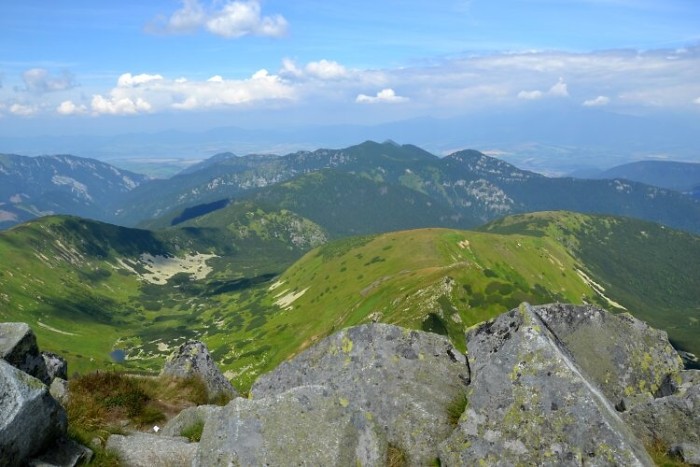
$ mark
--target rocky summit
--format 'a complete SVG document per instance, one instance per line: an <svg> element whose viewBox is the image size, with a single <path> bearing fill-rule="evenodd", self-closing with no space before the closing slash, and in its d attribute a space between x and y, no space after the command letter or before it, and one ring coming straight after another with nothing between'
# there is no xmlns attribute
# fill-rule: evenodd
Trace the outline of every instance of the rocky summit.
<svg viewBox="0 0 700 467"><path fill-rule="evenodd" d="M460 353L444 336L382 324L366 324L345 329L318 342L257 380L247 397L236 397L225 406L204 405L185 409L156 433L128 433L110 436L107 445L127 466L307 465L437 465L448 466L473 465L655 465L647 450L662 448L690 465L700 463L700 371L684 370L680 359L664 334L627 314L613 314L590 305L524 305L465 331L467 354ZM49 415L55 410L41 382L25 374L18 381L32 380L48 418L33 423L53 425ZM184 355L209 355L205 346L188 342L165 367ZM16 384L18 369L3 372L4 384ZM209 384L221 378L214 370L197 373ZM5 453L18 444L5 433L0 447ZM196 425L202 433L196 442L185 436ZM45 441L38 440L35 448L20 455L37 455ZM1 465L15 465L22 462L9 461Z"/></svg>

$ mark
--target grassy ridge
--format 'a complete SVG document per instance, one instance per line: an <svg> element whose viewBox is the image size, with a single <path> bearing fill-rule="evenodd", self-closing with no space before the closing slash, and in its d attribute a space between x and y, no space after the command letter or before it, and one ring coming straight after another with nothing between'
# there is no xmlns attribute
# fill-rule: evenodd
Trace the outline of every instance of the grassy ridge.
<svg viewBox="0 0 700 467"><path fill-rule="evenodd" d="M235 204L208 215L229 217L197 217L178 227L155 232L127 229L65 217L45 218L0 234L0 321L27 321L36 331L42 348L66 355L72 372L113 367L144 370L161 368L163 358L187 337L205 340L217 362L244 392L260 373L270 370L284 360L340 328L374 320L448 335L457 347L464 349L463 330L468 326L497 315L526 301L536 304L557 301L598 303L609 309L624 307L653 325L667 330L674 341L689 351L700 353L697 337L700 275L693 259L700 257L699 237L628 219L557 212L513 216L491 224L480 231L422 229L341 239L312 250L292 264L311 244L301 247L289 242L300 232L308 239L322 233L314 224L289 211L264 210L259 204ZM212 271L198 279L182 272L156 284L144 280L145 264L139 257L143 253L185 257L194 253L217 254L205 262ZM108 354L118 348L128 356L124 363L115 363Z"/></svg>

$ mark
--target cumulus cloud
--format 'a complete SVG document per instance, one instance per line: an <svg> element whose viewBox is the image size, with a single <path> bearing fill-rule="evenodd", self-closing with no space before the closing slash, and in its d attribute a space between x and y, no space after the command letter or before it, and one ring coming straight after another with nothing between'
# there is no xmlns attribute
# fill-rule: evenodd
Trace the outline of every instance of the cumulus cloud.
<svg viewBox="0 0 700 467"><path fill-rule="evenodd" d="M378 92L375 96L371 96L363 94L359 94L356 98L356 103L367 103L371 104L378 103L399 103L408 101L407 97L398 96L393 89L387 88Z"/></svg>
<svg viewBox="0 0 700 467"><path fill-rule="evenodd" d="M528 100L534 100L541 99L544 95L543 91L535 90L533 91L520 91L517 95L518 98Z"/></svg>
<svg viewBox="0 0 700 467"><path fill-rule="evenodd" d="M527 91L520 91L517 95L518 99L533 100L537 100L547 96L556 97L568 97L569 95L567 85L562 78L559 78L558 82L551 86L548 91L544 92L539 90Z"/></svg>
<svg viewBox="0 0 700 467"><path fill-rule="evenodd" d="M260 0L228 0L223 3L213 0L208 7L202 6L198 0L182 0L182 7L167 18L158 18L148 29L152 31L176 34L193 32L201 29L225 38L237 38L248 35L275 37L284 36L288 30L288 22L282 15L262 16Z"/></svg>
<svg viewBox="0 0 700 467"><path fill-rule="evenodd" d="M76 105L73 101L67 100L69 101L64 101L60 103L58 107L56 108L56 112L62 115L76 115L83 114L87 113L87 107L84 105Z"/></svg>
<svg viewBox="0 0 700 467"><path fill-rule="evenodd" d="M9 111L13 114L19 116L30 116L36 113L37 108L33 106L15 103L9 106Z"/></svg>
<svg viewBox="0 0 700 467"><path fill-rule="evenodd" d="M170 109L183 110L190 110L244 105L249 103L276 100L293 100L296 96L295 89L278 77L263 69L255 73L249 79L229 80L217 74L204 81L193 81L181 78L171 80L159 75L134 75L127 73L121 75L117 81L117 86L110 91L109 95L94 95L90 104L90 110L95 114L127 115L163 111Z"/></svg>
<svg viewBox="0 0 700 467"><path fill-rule="evenodd" d="M160 80L164 80L162 76L158 74L154 75L148 74L140 74L135 76L130 73L126 73L121 75L118 79L117 84L120 87L132 87L142 85L150 82Z"/></svg>
<svg viewBox="0 0 700 467"><path fill-rule="evenodd" d="M610 102L610 98L606 96L600 95L593 99L585 100L582 104L583 106L588 107L596 107L605 106L609 104Z"/></svg>
<svg viewBox="0 0 700 467"><path fill-rule="evenodd" d="M306 73L311 76L326 80L340 79L348 76L348 71L341 65L337 62L323 59L319 61L308 63L305 68Z"/></svg>
<svg viewBox="0 0 700 467"><path fill-rule="evenodd" d="M559 78L559 81L550 88L547 94L551 96L562 97L568 97L569 95L566 82L564 84L563 78Z"/></svg>
<svg viewBox="0 0 700 467"><path fill-rule="evenodd" d="M24 83L26 91L33 93L41 94L49 92L62 91L75 87L74 77L69 72L63 72L61 76L51 76L48 70L41 68L33 68L25 71L22 75L22 79Z"/></svg>

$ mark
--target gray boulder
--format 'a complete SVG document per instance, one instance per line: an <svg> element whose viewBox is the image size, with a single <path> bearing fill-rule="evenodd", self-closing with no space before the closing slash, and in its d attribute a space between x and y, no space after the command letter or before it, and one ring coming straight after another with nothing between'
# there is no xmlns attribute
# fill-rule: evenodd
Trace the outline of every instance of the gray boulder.
<svg viewBox="0 0 700 467"><path fill-rule="evenodd" d="M161 435L170 436L182 436L184 431L189 428L198 424L206 425L209 419L214 413L222 410L222 406L210 405L203 405L201 406L189 407L180 412L178 415L167 422L160 432Z"/></svg>
<svg viewBox="0 0 700 467"><path fill-rule="evenodd" d="M45 364L49 381L53 381L54 378L59 378L64 380L68 380L68 368L67 361L62 357L54 353L42 351L41 354Z"/></svg>
<svg viewBox="0 0 700 467"><path fill-rule="evenodd" d="M68 381L60 378L54 378L49 387L49 391L51 395L55 399L60 403L65 406L68 400L69 388Z"/></svg>
<svg viewBox="0 0 700 467"><path fill-rule="evenodd" d="M469 371L463 356L453 348L448 340L440 335L409 330L385 324L367 324L343 330L323 340L257 380L251 390L251 398L256 399L277 396L292 388L305 385L321 385L335 392L347 404L361 408L371 415L386 431L388 442L404 452L410 465L422 465L431 463L438 457L437 444L449 436L455 426L450 422L449 407L466 392Z"/></svg>
<svg viewBox="0 0 700 467"><path fill-rule="evenodd" d="M654 329L627 313L614 314L590 305L551 304L532 308L546 326L566 348L589 380L597 386L614 405L624 401L620 408L628 409L638 401L645 401L656 396L673 392L684 363L668 340L666 332Z"/></svg>
<svg viewBox="0 0 700 467"><path fill-rule="evenodd" d="M561 343L529 305L525 305L469 330L467 334L468 357L471 363L472 377L468 407L460 419L458 428L440 447L441 465L543 465L653 465L642 444L630 431L607 399L595 386L588 382Z"/></svg>
<svg viewBox="0 0 700 467"><path fill-rule="evenodd" d="M670 450L670 454L679 458L684 462L691 465L700 465L700 444L683 443L678 445L672 446Z"/></svg>
<svg viewBox="0 0 700 467"><path fill-rule="evenodd" d="M638 437L648 443L659 440L667 446L686 444L700 445L700 370L689 370L681 372L677 392L673 394L638 404L622 415Z"/></svg>
<svg viewBox="0 0 700 467"><path fill-rule="evenodd" d="M168 467L191 466L197 447L197 443L190 443L187 439L179 437L171 437L145 433L134 433L128 436L114 434L109 437L106 444L106 449L115 453L124 467Z"/></svg>
<svg viewBox="0 0 700 467"><path fill-rule="evenodd" d="M13 366L40 380L45 384L51 384L47 371L45 363L37 345L36 336L26 323L0 323L0 358L3 359Z"/></svg>
<svg viewBox="0 0 700 467"><path fill-rule="evenodd" d="M194 463L195 466L247 465L286 466L290 465L337 466L353 465L374 466L386 466L387 446L385 436L372 414L355 407L341 396L326 388L318 386L303 386L277 395L255 400L236 398L220 411L215 411L205 426Z"/></svg>
<svg viewBox="0 0 700 467"><path fill-rule="evenodd" d="M225 397L230 399L238 396L237 392L231 384L221 372L214 362L205 344L199 341L189 341L181 345L167 360L161 373L165 375L185 378L190 377L200 377L204 382L208 391L209 400L212 401Z"/></svg>
<svg viewBox="0 0 700 467"><path fill-rule="evenodd" d="M13 465L21 465L45 449L52 443L66 433L67 419L65 411L49 394L47 386L37 379L20 370L0 358L0 466Z"/></svg>
<svg viewBox="0 0 700 467"><path fill-rule="evenodd" d="M93 451L69 438L65 437L58 440L53 444L42 454L38 457L33 459L29 462L29 467L73 467L79 465L85 465L89 463L93 456Z"/></svg>

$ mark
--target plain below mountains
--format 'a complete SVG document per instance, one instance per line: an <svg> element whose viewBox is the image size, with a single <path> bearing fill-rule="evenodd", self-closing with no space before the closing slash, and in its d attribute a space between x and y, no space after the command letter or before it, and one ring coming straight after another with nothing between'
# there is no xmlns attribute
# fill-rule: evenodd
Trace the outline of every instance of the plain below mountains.
<svg viewBox="0 0 700 467"><path fill-rule="evenodd" d="M114 175L121 177L123 184L113 184L97 167L98 161L81 160L97 169L85 172L90 180L78 177L55 165L46 165L42 191L34 192L20 184L33 178L18 170L10 172L6 161L0 167L4 190L0 199L0 225L7 227L33 216L49 213L69 213L126 226L159 226L178 224L202 213L219 209L233 203L254 202L271 209L287 209L320 224L328 224L331 219L335 226L332 237L422 227L472 228L505 215L544 210L566 210L637 217L692 232L700 232L700 201L676 191L625 180L588 180L569 178L551 178L519 169L505 162L472 150L459 151L441 159L415 146L368 142L346 148L296 152L282 156L220 154L167 180L147 180L114 169ZM21 167L38 164L39 160L24 158Z"/></svg>

